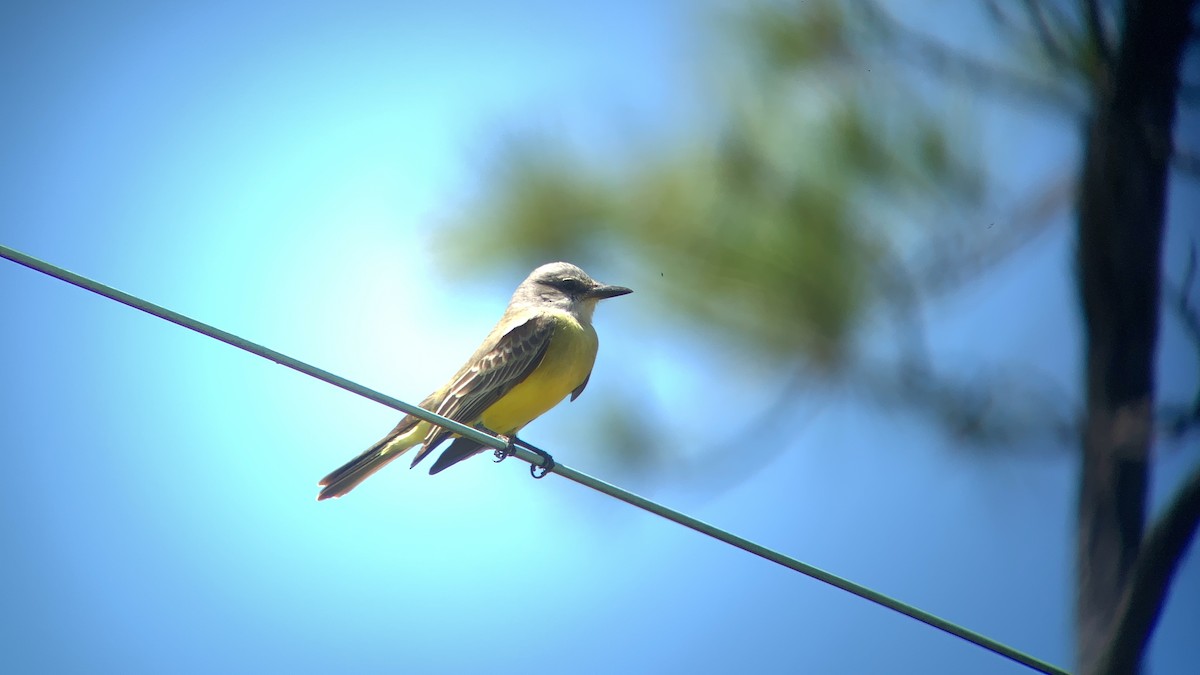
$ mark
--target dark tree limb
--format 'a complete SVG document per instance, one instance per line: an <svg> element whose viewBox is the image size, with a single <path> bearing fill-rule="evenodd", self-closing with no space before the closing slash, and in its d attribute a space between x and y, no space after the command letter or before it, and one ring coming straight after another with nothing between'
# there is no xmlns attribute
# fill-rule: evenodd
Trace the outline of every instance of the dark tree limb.
<svg viewBox="0 0 1200 675"><path fill-rule="evenodd" d="M1076 612L1078 666L1081 673L1097 673L1118 620L1118 609L1140 547L1144 525L1149 451L1153 428L1154 364L1157 341L1161 254L1168 168L1171 153L1179 68L1190 29L1190 14L1196 0L1164 0L1154 3L1128 0L1122 12L1121 40L1110 71L1096 79L1095 109L1088 124L1078 211L1078 247L1079 287L1085 323L1087 389L1077 543L1078 589ZM1128 671L1136 674L1141 655L1140 647Z"/></svg>
<svg viewBox="0 0 1200 675"><path fill-rule="evenodd" d="M1200 525L1200 467L1189 477L1147 536L1131 572L1129 581L1117 615L1117 621L1106 651L1096 672L1103 675L1116 675L1135 672L1162 610L1171 584L1180 562L1185 555Z"/></svg>

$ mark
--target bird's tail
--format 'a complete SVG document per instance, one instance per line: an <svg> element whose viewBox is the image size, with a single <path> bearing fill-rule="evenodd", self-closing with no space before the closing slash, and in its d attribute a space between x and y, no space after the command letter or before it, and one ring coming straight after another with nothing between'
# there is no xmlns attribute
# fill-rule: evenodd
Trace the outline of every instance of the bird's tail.
<svg viewBox="0 0 1200 675"><path fill-rule="evenodd" d="M358 456L332 472L319 482L322 489L317 497L318 501L343 496L384 466L401 455L424 439L429 425L407 415L396 428L386 436Z"/></svg>
<svg viewBox="0 0 1200 675"><path fill-rule="evenodd" d="M476 441L463 437L459 437L440 455L430 470L431 475L437 474L453 465L485 450L486 446Z"/></svg>

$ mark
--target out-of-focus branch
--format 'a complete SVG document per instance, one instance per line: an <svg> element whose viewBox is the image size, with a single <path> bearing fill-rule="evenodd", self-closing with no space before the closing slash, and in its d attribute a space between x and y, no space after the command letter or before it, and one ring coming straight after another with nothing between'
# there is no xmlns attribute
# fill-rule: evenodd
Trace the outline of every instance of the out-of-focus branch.
<svg viewBox="0 0 1200 675"><path fill-rule="evenodd" d="M1035 104L1042 105L1074 117L1082 112L1084 103L1054 84L983 60L975 56L958 51L931 37L906 27L870 0L858 0L855 5L862 14L863 24L876 33L892 52L912 61L917 65L938 75L989 92L1019 97Z"/></svg>
<svg viewBox="0 0 1200 675"><path fill-rule="evenodd" d="M1107 661L1124 594L1143 546L1151 445L1153 438L1154 375L1160 317L1161 261L1170 151L1177 110L1176 90L1195 0L1163 0L1156 3L1124 2L1119 47L1108 76L1097 83L1094 110L1087 117L1078 206L1077 270L1085 333L1086 397L1077 529L1076 647L1078 672L1093 674ZM1120 672L1137 673L1137 661ZM1141 642L1133 658L1140 660Z"/></svg>
<svg viewBox="0 0 1200 675"><path fill-rule="evenodd" d="M935 422L935 426L955 439L963 449L982 454L998 450L1010 457L1019 451L1031 456L1039 453L1065 451L1079 436L1079 412L1066 401L1070 398L1059 386L1044 378L1040 387L1035 384L1036 372L1017 363L1010 363L989 372L982 372L973 376L933 371L917 378L896 372L885 364L865 362L849 377L882 406L927 416Z"/></svg>
<svg viewBox="0 0 1200 675"><path fill-rule="evenodd" d="M802 418L792 410L800 405L800 394L812 379L806 369L796 364L794 371L771 401L754 414L695 453L685 458L676 458L672 464L685 470L686 479L702 485L706 494L713 494L728 487L737 485L771 463L792 447L806 425L824 409L822 405L812 406Z"/></svg>
<svg viewBox="0 0 1200 675"><path fill-rule="evenodd" d="M1011 7L1011 3L1006 1L1001 3L997 0L984 0L984 6L992 20L1001 28L1010 33L1015 34L1019 32L1015 20L1008 13L1008 8Z"/></svg>
<svg viewBox="0 0 1200 675"><path fill-rule="evenodd" d="M986 222L980 221L977 228L931 241L920 258L914 261L916 285L923 293L937 294L958 286L967 278L976 276L1004 260L1013 252L1046 230L1055 222L1054 217L1070 206L1075 196L1075 175L1067 169L1056 180L1048 181L1040 192L1023 201L1023 206L1003 218L988 218Z"/></svg>
<svg viewBox="0 0 1200 675"><path fill-rule="evenodd" d="M1131 572L1117 615L1113 632L1100 665L1095 672L1104 675L1114 675L1135 672L1159 617L1173 578L1200 524L1200 469L1196 469L1191 475L1145 538Z"/></svg>
<svg viewBox="0 0 1200 675"><path fill-rule="evenodd" d="M899 348L898 363L901 379L915 379L931 377L932 369L921 310L921 291L916 277L904 262L895 254L881 256L879 263L879 280L880 294L886 304L885 310L889 312L895 325L895 341Z"/></svg>
<svg viewBox="0 0 1200 675"><path fill-rule="evenodd" d="M1040 44L1047 57L1055 64L1064 65L1070 62L1071 60L1051 25L1051 19L1046 15L1047 10L1042 0L1024 0L1025 8Z"/></svg>
<svg viewBox="0 0 1200 675"><path fill-rule="evenodd" d="M1082 0L1083 7L1090 36L1103 65L1108 67L1112 60L1112 47L1105 26L1101 8L1098 0Z"/></svg>
<svg viewBox="0 0 1200 675"><path fill-rule="evenodd" d="M879 405L931 415L942 429L974 448L1066 446L1079 436L1078 411L1053 404L1067 398L1049 384L1042 391L1028 385L1032 378L1028 372L1010 382L996 376L981 376L978 383L962 376L935 372L929 358L920 307L922 295L943 293L967 278L979 275L1045 230L1074 198L1074 177L1066 172L993 228L966 232L965 241L946 242L937 253L914 262L887 255L876 261L883 310L890 315L897 354L883 361L862 358L856 367L845 370L841 378L852 388L878 398ZM814 378L798 364L796 369L773 399L731 432L675 465L688 468L688 479L704 483L708 491L734 484L773 461L792 446L777 440L796 436L798 429L794 409L800 405L799 396ZM730 445L744 448L736 454L728 453Z"/></svg>

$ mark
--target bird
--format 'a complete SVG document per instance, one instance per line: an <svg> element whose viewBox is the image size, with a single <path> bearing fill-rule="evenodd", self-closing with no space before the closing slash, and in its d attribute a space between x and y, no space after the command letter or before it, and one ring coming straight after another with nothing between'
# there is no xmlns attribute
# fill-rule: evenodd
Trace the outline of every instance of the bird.
<svg viewBox="0 0 1200 675"><path fill-rule="evenodd" d="M598 348L598 338L591 321L598 301L632 293L630 288L599 283L577 266L564 262L554 262L537 267L518 285L503 315L479 347L446 384L422 400L419 406L464 424L499 436L511 442L523 427L567 398L577 400L589 382ZM416 446L421 445L409 468L413 468L447 439L456 438L429 469L433 475L486 449L484 445L408 414L387 435L320 481L317 501L344 496L377 471Z"/></svg>

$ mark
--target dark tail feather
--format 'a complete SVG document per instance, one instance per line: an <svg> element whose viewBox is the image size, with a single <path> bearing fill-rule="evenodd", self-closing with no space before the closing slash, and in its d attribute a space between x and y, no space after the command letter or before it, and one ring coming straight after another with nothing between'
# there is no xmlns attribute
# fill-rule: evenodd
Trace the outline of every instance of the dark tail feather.
<svg viewBox="0 0 1200 675"><path fill-rule="evenodd" d="M383 452L401 433L397 431L393 431L361 454L334 471L321 480L319 485L323 487L317 498L318 501L343 496L384 466L404 453L407 448L393 450L384 456Z"/></svg>
<svg viewBox="0 0 1200 675"><path fill-rule="evenodd" d="M430 470L431 475L439 473L447 468L480 452L484 449L484 445L464 437L459 437L440 455Z"/></svg>
<svg viewBox="0 0 1200 675"><path fill-rule="evenodd" d="M427 456L443 442L449 437L443 435L430 445L429 440L432 434L426 438L426 441L417 453L409 467L410 469L414 468Z"/></svg>

